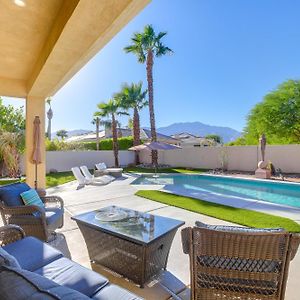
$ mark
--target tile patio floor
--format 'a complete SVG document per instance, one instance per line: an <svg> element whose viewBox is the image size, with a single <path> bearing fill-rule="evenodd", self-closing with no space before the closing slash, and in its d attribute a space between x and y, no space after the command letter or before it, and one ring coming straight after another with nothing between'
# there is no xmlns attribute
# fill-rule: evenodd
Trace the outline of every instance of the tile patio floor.
<svg viewBox="0 0 300 300"><path fill-rule="evenodd" d="M97 209L111 205L116 205L141 211L168 217L175 218L185 221L185 226L193 226L197 219L210 224L230 224L230 223L206 216L187 211L135 196L134 193L139 189L144 189L146 186L134 186L129 184L135 178L125 176L106 186L87 186L81 190L76 190L77 182L73 182L46 190L48 194L56 194L62 197L64 200L66 210L65 217L65 225L60 231L65 236L70 253L73 260L89 268L91 268L86 247L82 236L74 221L70 220L70 216ZM188 256L182 253L180 231L180 229L176 235L173 243L171 249L167 268L170 273L186 285L189 285L189 263ZM153 281L151 286L144 289L140 289L122 278L117 277L98 267L94 267L95 270L108 277L111 281L130 289L147 299L153 299L157 300L164 299L169 299L170 294ZM300 271L300 250L290 267L290 272L286 296L286 300L299 300L299 296L297 290L299 285ZM182 299L188 299L184 290ZM179 289L183 287L178 283Z"/></svg>

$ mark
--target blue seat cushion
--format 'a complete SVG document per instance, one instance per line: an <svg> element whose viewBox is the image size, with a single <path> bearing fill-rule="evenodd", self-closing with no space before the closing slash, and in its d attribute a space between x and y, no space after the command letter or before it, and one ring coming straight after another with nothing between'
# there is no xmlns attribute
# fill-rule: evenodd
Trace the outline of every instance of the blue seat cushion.
<svg viewBox="0 0 300 300"><path fill-rule="evenodd" d="M45 208L45 213L47 225L50 225L56 222L57 222L58 219L61 218L64 212L64 210L59 208Z"/></svg>
<svg viewBox="0 0 300 300"><path fill-rule="evenodd" d="M47 223L49 229L52 229L53 231L57 228L58 228L64 213L64 209L56 208L45 208L46 223Z"/></svg>
<svg viewBox="0 0 300 300"><path fill-rule="evenodd" d="M54 282L35 273L25 270L6 267L0 267L0 292L2 300L25 300L29 299L36 300L55 300L60 299L85 300L89 298L82 294L74 290L59 285Z"/></svg>
<svg viewBox="0 0 300 300"><path fill-rule="evenodd" d="M89 297L95 294L102 288L108 284L108 280L104 277L95 272L84 267L64 257L47 264L34 272L36 273L56 282L56 283L78 291Z"/></svg>
<svg viewBox="0 0 300 300"><path fill-rule="evenodd" d="M16 183L12 184L0 187L0 200L7 206L20 206L24 205L24 204L20 195L22 193L31 189L26 183Z"/></svg>
<svg viewBox="0 0 300 300"><path fill-rule="evenodd" d="M64 256L61 252L45 243L42 242L36 238L32 237L26 237L13 243L7 245L2 248L16 258L21 268L31 271L38 269Z"/></svg>
<svg viewBox="0 0 300 300"><path fill-rule="evenodd" d="M197 227L204 228L212 230L220 231L224 232L228 232L247 233L268 233L281 232L285 232L285 229L283 228L258 228L244 227L238 226L218 225L212 225L200 222L201 221L196 221L195 224Z"/></svg>
<svg viewBox="0 0 300 300"><path fill-rule="evenodd" d="M110 299L117 300L141 300L143 299L130 292L118 286L111 284L109 284L103 288L94 295L93 294L92 299L97 300L112 300Z"/></svg>

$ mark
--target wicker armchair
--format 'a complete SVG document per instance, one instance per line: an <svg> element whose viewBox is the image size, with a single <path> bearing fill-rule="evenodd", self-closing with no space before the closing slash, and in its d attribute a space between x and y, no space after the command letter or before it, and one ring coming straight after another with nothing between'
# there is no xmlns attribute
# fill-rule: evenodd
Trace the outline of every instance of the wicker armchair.
<svg viewBox="0 0 300 300"><path fill-rule="evenodd" d="M242 232L225 232L204 228L195 227L183 229L182 236L183 252L190 255L191 284L192 294L192 299L203 300L227 299L234 300L283 300L284 298L290 262L294 257L297 251L300 240L299 235L295 235L285 232Z"/></svg>
<svg viewBox="0 0 300 300"><path fill-rule="evenodd" d="M34 236L44 241L50 241L54 237L55 229L63 227L63 210L64 206L63 201L60 196L43 196L45 197L40 197L45 205L45 210L37 206L33 205L11 206L7 206L2 202L0 202L0 210L2 218L4 225L15 224L21 226L27 236ZM50 224L48 221L48 211L55 211L56 209L62 212L59 217Z"/></svg>
<svg viewBox="0 0 300 300"><path fill-rule="evenodd" d="M22 239L25 237L25 233L22 228L16 225L8 225L0 227L0 247L2 247L9 244Z"/></svg>

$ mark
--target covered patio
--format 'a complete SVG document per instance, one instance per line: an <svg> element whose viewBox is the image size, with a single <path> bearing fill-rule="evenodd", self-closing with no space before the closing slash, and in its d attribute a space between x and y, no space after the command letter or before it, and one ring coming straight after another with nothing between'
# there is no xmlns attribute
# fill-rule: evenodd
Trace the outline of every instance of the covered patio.
<svg viewBox="0 0 300 300"><path fill-rule="evenodd" d="M113 0L109 1L87 0L55 0L47 1L23 0L2 0L0 14L0 37L1 41L0 56L0 95L10 97L26 99L26 152L25 156L26 182L33 187L35 178L35 167L31 160L33 145L33 123L35 116L40 116L42 136L45 131L45 102L46 98L55 94L67 82L96 54L133 18L148 4L150 0ZM45 146L42 142L41 149L42 162L38 167L38 188L45 188Z"/></svg>

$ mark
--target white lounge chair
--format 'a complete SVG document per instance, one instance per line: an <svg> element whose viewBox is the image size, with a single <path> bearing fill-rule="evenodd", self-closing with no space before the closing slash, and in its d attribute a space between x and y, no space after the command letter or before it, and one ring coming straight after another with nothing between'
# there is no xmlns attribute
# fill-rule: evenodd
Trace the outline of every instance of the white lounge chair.
<svg viewBox="0 0 300 300"><path fill-rule="evenodd" d="M73 174L76 179L78 183L78 185L77 189L83 188L86 184L89 184L86 179L81 172L79 168L80 167L72 167L71 169Z"/></svg>
<svg viewBox="0 0 300 300"><path fill-rule="evenodd" d="M84 187L86 185L103 185L107 184L112 181L110 180L109 182L106 176L104 180L100 176L98 181L86 178L81 172L79 167L74 167L70 169L72 170L72 172L78 183L78 185L77 190Z"/></svg>
<svg viewBox="0 0 300 300"><path fill-rule="evenodd" d="M116 178L116 177L120 177L122 176L123 168L107 168L106 164L103 162L95 165L98 174L108 174Z"/></svg>
<svg viewBox="0 0 300 300"><path fill-rule="evenodd" d="M84 176L86 180L92 183L93 182L98 183L96 182L101 182L105 184L107 184L114 180L115 178L112 176L108 175L104 175L97 177L95 177L92 175L87 167L88 166L81 166L80 169Z"/></svg>

